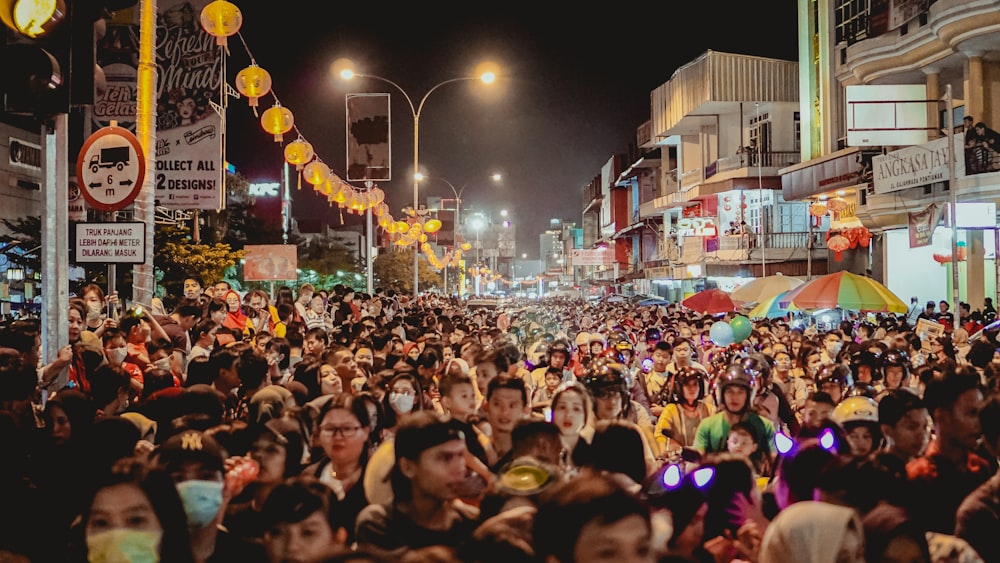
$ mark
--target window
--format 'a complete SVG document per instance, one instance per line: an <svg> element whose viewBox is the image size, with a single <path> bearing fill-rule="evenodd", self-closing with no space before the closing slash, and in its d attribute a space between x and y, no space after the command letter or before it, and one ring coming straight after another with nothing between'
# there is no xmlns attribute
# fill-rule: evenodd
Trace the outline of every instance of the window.
<svg viewBox="0 0 1000 563"><path fill-rule="evenodd" d="M838 0L835 9L835 39L837 43L845 42L849 45L867 38L869 34L869 28L870 0Z"/></svg>

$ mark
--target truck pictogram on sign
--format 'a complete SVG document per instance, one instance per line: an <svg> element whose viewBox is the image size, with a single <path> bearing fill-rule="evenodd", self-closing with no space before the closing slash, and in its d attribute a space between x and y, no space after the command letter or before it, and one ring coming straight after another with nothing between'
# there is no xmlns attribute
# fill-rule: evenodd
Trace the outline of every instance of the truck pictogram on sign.
<svg viewBox="0 0 1000 563"><path fill-rule="evenodd" d="M112 123L96 132L83 143L77 162L77 182L86 201L96 209L104 211L116 211L124 208L133 202L141 189L145 174L146 165L143 150L136 137L131 132Z"/></svg>
<svg viewBox="0 0 1000 563"><path fill-rule="evenodd" d="M99 153L92 156L90 162L90 166L91 172L96 173L102 168L109 168L113 167L121 172L129 162L130 147L126 145L124 146L118 146L101 148Z"/></svg>

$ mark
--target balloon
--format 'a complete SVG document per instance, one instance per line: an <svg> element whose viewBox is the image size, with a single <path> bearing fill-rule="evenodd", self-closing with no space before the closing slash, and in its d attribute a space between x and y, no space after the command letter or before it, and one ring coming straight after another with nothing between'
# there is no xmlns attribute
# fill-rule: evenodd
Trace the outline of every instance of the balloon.
<svg viewBox="0 0 1000 563"><path fill-rule="evenodd" d="M734 335L730 324L724 321L720 321L712 324L710 331L710 337L715 344L721 346L726 346L734 342Z"/></svg>
<svg viewBox="0 0 1000 563"><path fill-rule="evenodd" d="M741 342L750 336L752 329L751 321L746 316L738 315L732 319L729 323L732 333L734 342Z"/></svg>

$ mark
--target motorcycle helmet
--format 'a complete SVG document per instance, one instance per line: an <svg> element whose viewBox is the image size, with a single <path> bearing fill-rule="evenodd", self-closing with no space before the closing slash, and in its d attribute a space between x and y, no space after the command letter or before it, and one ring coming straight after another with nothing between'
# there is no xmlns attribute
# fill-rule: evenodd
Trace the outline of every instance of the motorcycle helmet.
<svg viewBox="0 0 1000 563"><path fill-rule="evenodd" d="M591 362L581 381L588 390L596 397L610 390L617 390L624 395L627 391L626 372L626 367L620 363L606 357L598 357Z"/></svg>
<svg viewBox="0 0 1000 563"><path fill-rule="evenodd" d="M865 422L878 425L878 406L874 399L861 396L853 396L845 399L838 404L831 413L831 419L842 427L848 429L848 424Z"/></svg>
<svg viewBox="0 0 1000 563"><path fill-rule="evenodd" d="M849 388L844 398L859 397L866 397L874 399L879 395L879 391L871 384L859 382L855 382L853 386Z"/></svg>
<svg viewBox="0 0 1000 563"><path fill-rule="evenodd" d="M878 366L884 378L887 368L894 367L902 367L904 379L910 373L910 359L908 355L905 351L896 349L891 349L882 354L878 361Z"/></svg>
<svg viewBox="0 0 1000 563"><path fill-rule="evenodd" d="M761 385L765 385L766 383L771 381L771 376L772 368L770 360L762 354L758 353L753 353L742 360L743 367L748 371L753 372L756 377L757 382Z"/></svg>
<svg viewBox="0 0 1000 563"><path fill-rule="evenodd" d="M741 362L736 362L729 365L724 372L719 375L716 382L716 404L723 408L725 404L724 397L725 389L731 386L740 386L747 390L747 400L741 412L746 412L753 403L755 399L758 386L757 378L754 372L745 368Z"/></svg>
<svg viewBox="0 0 1000 563"><path fill-rule="evenodd" d="M850 367L855 381L860 381L859 372L866 367L870 372L872 382L876 382L882 380L882 374L879 368L879 359L877 355L867 350L859 350L852 354L850 362Z"/></svg>
<svg viewBox="0 0 1000 563"><path fill-rule="evenodd" d="M686 366L679 369L675 377L674 392L677 402L684 402L683 388L685 384L693 380L698 381L699 385L699 392L697 398L699 401L705 398L708 390L708 375L701 369L690 366Z"/></svg>
<svg viewBox="0 0 1000 563"><path fill-rule="evenodd" d="M565 339L560 338L555 340L547 349L546 359L547 363L551 364L552 355L556 353L561 353L565 355L566 364L568 364L572 354L572 348L568 341Z"/></svg>
<svg viewBox="0 0 1000 563"><path fill-rule="evenodd" d="M817 389L821 390L825 384L835 383L839 386L842 399L846 391L854 384L854 379L848 367L842 364L827 364L822 366L817 374L816 381L816 385Z"/></svg>

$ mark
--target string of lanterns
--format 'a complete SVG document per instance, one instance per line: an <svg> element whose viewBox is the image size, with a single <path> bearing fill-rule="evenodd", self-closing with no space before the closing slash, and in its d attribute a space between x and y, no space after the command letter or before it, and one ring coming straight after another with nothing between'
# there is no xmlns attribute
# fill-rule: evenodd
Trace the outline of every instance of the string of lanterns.
<svg viewBox="0 0 1000 563"><path fill-rule="evenodd" d="M394 220L385 201L385 192L379 188L358 189L343 180L323 162L295 124L294 115L291 110L283 106L274 91L271 77L268 71L258 65L246 43L240 35L245 50L250 58L250 64L236 74L235 87L247 100L255 115L259 117L262 129L273 136L274 142L283 144L286 134L294 130L298 137L284 147L284 160L296 168L298 190L302 188L302 179L313 186L314 191L326 197L331 207L335 202L342 213L344 209L359 215L370 209L378 221L379 227L391 234L397 243L411 228L407 222ZM239 33L243 21L242 14L237 6L226 0L213 0L203 8L200 18L203 29L209 34L216 37L216 43L229 55L228 38ZM259 99L269 94L274 98L274 105L258 114ZM422 232L413 237L407 237L404 245L413 244L421 238ZM400 230L400 223L408 226Z"/></svg>

